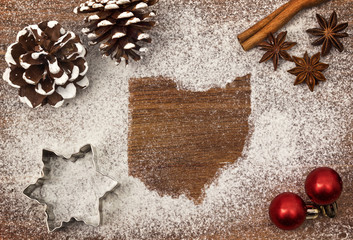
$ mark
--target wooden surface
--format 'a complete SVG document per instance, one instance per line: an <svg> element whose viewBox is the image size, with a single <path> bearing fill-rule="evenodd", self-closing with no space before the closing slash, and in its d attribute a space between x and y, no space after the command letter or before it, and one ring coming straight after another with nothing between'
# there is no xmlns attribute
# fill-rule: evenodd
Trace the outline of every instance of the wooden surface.
<svg viewBox="0 0 353 240"><path fill-rule="evenodd" d="M202 200L202 191L205 185L212 182L218 170L227 164L236 161L241 155L249 131L248 118L251 112L250 101L250 75L238 78L224 88L214 88L204 92L194 92L182 90L178 90L175 82L169 79L157 78L132 79L129 84L130 100L130 117L128 153L130 174L141 179L150 189L156 190L162 195L170 195L174 197L184 194L198 203Z"/></svg>
<svg viewBox="0 0 353 240"><path fill-rule="evenodd" d="M19 1L15 0L0 0L0 71L5 69L4 55L7 45L13 42L18 31L28 24L50 19L57 19L65 26L75 26L82 17L72 14L72 9L79 4L79 0L52 0L48 1L34 0ZM236 160L226 156L219 157L215 162L208 166L201 166L206 169L207 176L194 179L198 185L189 184L190 179L186 180L186 186L179 184L173 185L170 191L163 185L184 177L178 172L180 168L171 163L160 168L165 167L167 172L161 169L154 170L158 177L162 176L163 181L147 181L143 174L149 174L144 167L146 163L134 162L140 150L146 148L146 140L138 136L129 139L131 151L129 155L130 174L139 177L146 183L149 188L158 190L162 194L178 195L183 192L193 199L200 199L201 188L213 179L217 169L223 165L222 161L231 162ZM61 230L52 234L48 234L42 220L28 218L28 212L20 212L12 211L6 193L1 192L0 197L0 239L62 239L62 235L65 229ZM338 202L340 209L344 209L344 216L333 221L341 221L346 225L353 226L353 211L352 207L353 191L353 181L351 173L353 169L351 162L352 155L351 148L347 146L347 152L342 154L345 158L334 166L341 174L345 183L345 190ZM237 224L230 232L228 239L280 239L281 233L271 228L269 221L259 221L255 211L247 217L252 224ZM340 19L349 20L352 26L352 12L348 10L352 5L352 0L337 0L322 8L329 12L333 9L341 13ZM131 104L132 114L132 125L131 134L136 131L136 123L141 123L142 119L138 118L138 110L153 111L140 103ZM141 79L134 81L130 88L132 92L131 98L141 100L144 96L138 95L139 89L145 81L154 81L157 79ZM286 233L286 238L293 236L301 236L300 239L304 239L315 230L309 224L305 229L301 228L294 233ZM6 132L2 131L11 119L6 118L0 110L0 139L6 138ZM170 81L166 80L166 85L161 89L173 93L176 97L180 97L179 93ZM239 125L246 133L248 126L245 122L251 107L247 105L243 114L243 120ZM170 99L173 103L181 100L184 105L190 103L197 94L188 94L184 100ZM342 145L351 146L353 136L349 132L342 141ZM206 238L221 239L226 238L220 233L215 233L211 236L206 232L202 237ZM231 86L223 93L218 91L220 98L234 91L238 91L237 87ZM249 104L246 100L250 89L249 85L242 88L244 104ZM1 104L5 104L9 98L9 94L0 94ZM221 8L227 5L225 0L214 0L215 4ZM161 98L162 102L158 103L164 106L167 99L162 92L156 92ZM9 89L6 83L0 81L0 91L4 92ZM175 121L182 121L183 115L178 119L173 119L169 117L155 116L159 120L166 118ZM155 137L164 137L168 143L172 143L173 138L161 134ZM195 163L206 156L201 155L194 158ZM228 106L234 105L234 99L229 98ZM104 237L97 234L91 237L97 239L103 239ZM208 96L200 93L210 102L213 95ZM239 151L244 142L234 143L239 146ZM238 156L239 152L233 152L231 157ZM2 176L2 179L11 179L11 176ZM353 41L351 37L348 44L352 47ZM214 131L215 139L219 138L218 133ZM178 239L178 236L170 236L170 239ZM269 201L272 196L268 196L264 201ZM138 149L140 140L142 142L141 149ZM210 93L216 93L218 90L211 90ZM149 155L153 153L152 147L149 151ZM208 141L203 147L210 146ZM199 135L196 141L200 141L201 137ZM341 233L340 238L347 237ZM191 169L199 166L191 165ZM332 229L334 233L340 229ZM219 121L225 123L225 118ZM148 118L144 120L150 121L152 119ZM147 128L142 123L142 128ZM180 112L184 115L188 112ZM229 117L235 113L229 113ZM190 129L193 125L187 125ZM193 151L195 146L189 149ZM321 217L318 221L324 221ZM204 115L201 119L206 119ZM234 129L234 125L229 126ZM233 224L229 222L223 224ZM3 160L4 156L0 156ZM327 239L331 239L328 235Z"/></svg>

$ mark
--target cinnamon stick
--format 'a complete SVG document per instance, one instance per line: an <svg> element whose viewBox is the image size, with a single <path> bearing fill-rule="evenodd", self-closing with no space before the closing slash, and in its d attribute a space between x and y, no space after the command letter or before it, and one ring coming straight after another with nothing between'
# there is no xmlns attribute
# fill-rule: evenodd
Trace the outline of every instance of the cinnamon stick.
<svg viewBox="0 0 353 240"><path fill-rule="evenodd" d="M265 39L270 32L275 33L288 22L300 11L306 8L312 7L320 4L330 0L292 0L287 3L283 5L275 11L265 18L247 30L242 33L238 35L238 39L241 45L246 52L256 46L257 44Z"/></svg>
<svg viewBox="0 0 353 240"><path fill-rule="evenodd" d="M289 2L280 7L269 15L261 20L251 27L237 36L240 43L242 43L252 36L257 32L264 27L271 21L286 8L289 4Z"/></svg>

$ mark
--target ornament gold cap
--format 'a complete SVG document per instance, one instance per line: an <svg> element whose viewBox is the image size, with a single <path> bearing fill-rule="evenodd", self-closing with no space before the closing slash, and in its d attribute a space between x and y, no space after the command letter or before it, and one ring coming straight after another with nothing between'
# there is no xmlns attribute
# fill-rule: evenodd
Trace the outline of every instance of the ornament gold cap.
<svg viewBox="0 0 353 240"><path fill-rule="evenodd" d="M320 209L323 215L327 217L332 218L336 217L338 210L338 206L336 202L334 202L334 203L326 205L322 205L321 204Z"/></svg>
<svg viewBox="0 0 353 240"><path fill-rule="evenodd" d="M311 203L306 203L306 219L315 219L319 216L320 212L320 209L315 205Z"/></svg>

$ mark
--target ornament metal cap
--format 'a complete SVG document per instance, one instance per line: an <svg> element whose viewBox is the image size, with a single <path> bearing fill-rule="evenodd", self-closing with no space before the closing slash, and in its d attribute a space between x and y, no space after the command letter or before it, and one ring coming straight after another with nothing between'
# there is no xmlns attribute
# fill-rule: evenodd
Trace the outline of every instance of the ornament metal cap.
<svg viewBox="0 0 353 240"><path fill-rule="evenodd" d="M311 219L309 220L315 219L319 216L320 212L320 209L318 207L311 203L306 203L306 219Z"/></svg>
<svg viewBox="0 0 353 240"><path fill-rule="evenodd" d="M332 218L336 217L338 210L338 206L336 202L333 203L328 205L319 206L321 211L323 215L327 217Z"/></svg>

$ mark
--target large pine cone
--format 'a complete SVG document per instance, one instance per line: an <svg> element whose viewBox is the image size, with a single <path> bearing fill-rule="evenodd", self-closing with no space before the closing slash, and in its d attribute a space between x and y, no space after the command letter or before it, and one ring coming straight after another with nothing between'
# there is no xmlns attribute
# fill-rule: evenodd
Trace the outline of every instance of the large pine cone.
<svg viewBox="0 0 353 240"><path fill-rule="evenodd" d="M86 51L79 38L72 32L64 30L58 22L54 21L46 21L36 25L31 25L26 27L18 33L16 41L8 47L5 57L8 67L4 72L3 77L10 85L19 89L20 100L33 108L49 103L51 106L58 107L62 105L65 99L69 99L75 97L76 93L76 87L83 88L87 87L89 83L85 75L88 69L87 63L85 59Z"/></svg>
<svg viewBox="0 0 353 240"><path fill-rule="evenodd" d="M86 18L87 27L82 30L84 34L88 34L88 38L92 41L89 43L93 45L103 41L105 42L100 45L100 49L105 56L110 56L116 60L118 65L123 57L128 64L129 57L136 61L141 59L141 58L138 52L144 52L148 49L140 47L137 43L138 41L151 42L150 36L144 32L150 30L156 23L150 19L155 16L154 12L149 10L148 6L154 5L159 0L89 0L82 4L73 11L76 13L94 13L94 14Z"/></svg>

